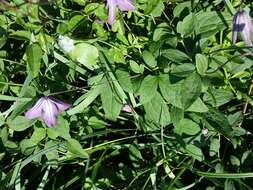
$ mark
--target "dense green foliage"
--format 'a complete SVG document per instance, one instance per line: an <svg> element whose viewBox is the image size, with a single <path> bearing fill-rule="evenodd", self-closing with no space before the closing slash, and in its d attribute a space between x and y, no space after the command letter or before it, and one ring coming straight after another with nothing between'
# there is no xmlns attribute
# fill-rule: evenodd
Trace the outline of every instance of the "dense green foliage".
<svg viewBox="0 0 253 190"><path fill-rule="evenodd" d="M39 1L12 0L0 2L0 148L0 189L103 189L140 189L183 190L191 189L222 190L253 190L253 174L252 131L253 123L252 110L253 100L251 96L253 65L252 47L246 47L239 33L236 45L232 44L232 27L233 15L242 8L250 13L253 6L252 1L226 0L193 0L189 1L175 0L132 0L136 10L125 12L117 10L116 19L112 25L107 24L108 14L105 0L59 0ZM53 127L47 127L42 119L28 119L23 115L41 96L50 96L71 104L71 108L58 114L58 123ZM61 41L62 38L74 41L74 47Z"/></svg>

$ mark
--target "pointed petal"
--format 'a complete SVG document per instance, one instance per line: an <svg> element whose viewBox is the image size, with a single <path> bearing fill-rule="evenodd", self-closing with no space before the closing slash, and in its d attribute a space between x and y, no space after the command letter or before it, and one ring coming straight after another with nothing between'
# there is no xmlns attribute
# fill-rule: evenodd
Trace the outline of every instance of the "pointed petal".
<svg viewBox="0 0 253 190"><path fill-rule="evenodd" d="M116 16L116 0L107 0L107 6L109 10L108 21L107 19L108 24L112 25L115 20Z"/></svg>
<svg viewBox="0 0 253 190"><path fill-rule="evenodd" d="M239 31L238 20L238 16L239 12L237 13L236 13L233 19L233 23L232 34L232 43L235 44L237 39L237 34Z"/></svg>
<svg viewBox="0 0 253 190"><path fill-rule="evenodd" d="M233 30L232 33L232 44L235 44L237 39L237 32Z"/></svg>
<svg viewBox="0 0 253 190"><path fill-rule="evenodd" d="M33 107L28 110L25 114L25 117L29 119L34 119L40 117L42 114L42 109L45 102L46 101L44 97L43 97L39 99Z"/></svg>
<svg viewBox="0 0 253 190"><path fill-rule="evenodd" d="M253 24L251 18L247 12L243 10L239 10L235 15L233 19L233 23L232 40L233 44L235 44L237 39L237 36L238 32L241 32L242 37L245 43L245 45L250 46L252 46L251 36L253 31Z"/></svg>
<svg viewBox="0 0 253 190"><path fill-rule="evenodd" d="M247 46L252 46L251 36L252 32L252 29L253 25L250 17L245 11L245 15L244 13L242 20L243 18L244 25L245 25L242 31L242 37L244 41Z"/></svg>
<svg viewBox="0 0 253 190"><path fill-rule="evenodd" d="M50 99L49 97L50 101L52 101L56 106L58 110L62 111L66 110L71 107L71 105L67 103L60 101L54 98L50 97Z"/></svg>
<svg viewBox="0 0 253 190"><path fill-rule="evenodd" d="M242 32L242 37L244 41L246 46L252 46L251 35L252 32L247 28Z"/></svg>
<svg viewBox="0 0 253 190"><path fill-rule="evenodd" d="M43 114L42 112L43 119L48 127L54 127L52 126L56 125L57 121L57 116L59 112L59 110L58 110L56 105L48 98L45 102L43 108Z"/></svg>
<svg viewBox="0 0 253 190"><path fill-rule="evenodd" d="M132 4L131 0L117 0L117 4L119 8L121 11L125 11L134 10L135 8L136 7Z"/></svg>
<svg viewBox="0 0 253 190"><path fill-rule="evenodd" d="M122 110L126 112L131 113L132 112L132 108L128 105L127 104L123 106Z"/></svg>

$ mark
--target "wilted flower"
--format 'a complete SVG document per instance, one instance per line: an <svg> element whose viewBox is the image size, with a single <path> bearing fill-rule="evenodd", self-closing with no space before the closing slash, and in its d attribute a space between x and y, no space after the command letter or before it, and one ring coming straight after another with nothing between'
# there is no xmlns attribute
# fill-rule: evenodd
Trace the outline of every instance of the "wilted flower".
<svg viewBox="0 0 253 190"><path fill-rule="evenodd" d="M60 35L58 39L58 43L61 48L66 52L68 53L69 52L75 48L74 45L74 41L70 38L69 37Z"/></svg>
<svg viewBox="0 0 253 190"><path fill-rule="evenodd" d="M136 7L132 4L131 0L107 0L107 6L109 10L109 14L107 23L108 22L111 26L112 25L116 17L116 7L117 7L122 11L128 11L136 9L134 8Z"/></svg>
<svg viewBox="0 0 253 190"><path fill-rule="evenodd" d="M252 46L251 37L251 35L253 31L253 26L251 18L246 11L242 10L240 10L234 15L233 22L232 40L233 44L235 44L237 39L237 33L240 32L241 32L242 37L244 41L247 46Z"/></svg>
<svg viewBox="0 0 253 190"><path fill-rule="evenodd" d="M61 110L62 112L70 107L70 104L65 103L61 101L55 99L51 97L41 97L36 103L36 104L25 113L25 117L29 119L35 119L41 117L42 117L44 121L48 127L53 127L57 122L57 116Z"/></svg>

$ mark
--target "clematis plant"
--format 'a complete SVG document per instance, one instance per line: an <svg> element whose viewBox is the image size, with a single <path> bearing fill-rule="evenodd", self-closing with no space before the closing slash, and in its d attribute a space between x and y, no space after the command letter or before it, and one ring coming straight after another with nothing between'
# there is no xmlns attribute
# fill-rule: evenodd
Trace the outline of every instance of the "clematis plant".
<svg viewBox="0 0 253 190"><path fill-rule="evenodd" d="M134 8L136 7L132 4L131 0L107 0L107 6L109 10L108 21L107 21L111 26L115 20L116 16L116 10L117 6L121 11L128 11L136 9Z"/></svg>
<svg viewBox="0 0 253 190"><path fill-rule="evenodd" d="M55 99L51 97L41 97L32 108L31 108L25 113L25 117L29 119L35 119L41 117L42 117L44 121L48 127L52 127L56 125L57 121L57 117L60 111L63 111L69 108L70 106L70 104L65 103L61 101Z"/></svg>
<svg viewBox="0 0 253 190"><path fill-rule="evenodd" d="M246 11L242 10L240 10L234 15L233 22L232 36L232 40L233 44L235 44L237 39L237 33L240 32L241 32L242 36L243 39L247 47L248 46L252 46L251 37L253 30L253 24L251 18Z"/></svg>

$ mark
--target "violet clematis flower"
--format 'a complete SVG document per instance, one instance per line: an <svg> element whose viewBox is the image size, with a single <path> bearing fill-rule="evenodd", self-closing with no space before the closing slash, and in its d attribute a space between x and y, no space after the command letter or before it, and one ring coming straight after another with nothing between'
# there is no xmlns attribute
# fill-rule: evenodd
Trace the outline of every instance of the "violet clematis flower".
<svg viewBox="0 0 253 190"><path fill-rule="evenodd" d="M136 7L132 4L131 0L107 0L107 6L109 10L109 14L107 23L108 22L111 26L115 20L116 16L116 10L117 6L121 11L128 11L136 9L134 8Z"/></svg>
<svg viewBox="0 0 253 190"><path fill-rule="evenodd" d="M233 22L232 36L232 40L233 44L235 44L237 39L237 33L240 32L241 32L241 34L246 46L252 46L251 37L253 30L253 24L251 18L246 11L242 10L240 10L234 15Z"/></svg>
<svg viewBox="0 0 253 190"><path fill-rule="evenodd" d="M29 119L35 119L41 117L42 117L44 121L48 127L53 127L57 122L57 116L61 110L62 112L70 107L70 104L65 103L61 101L55 99L51 97L41 97L32 108L31 108L25 113L25 117Z"/></svg>

